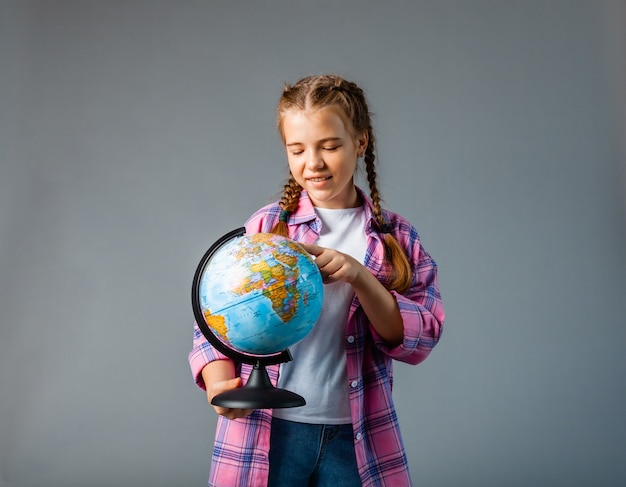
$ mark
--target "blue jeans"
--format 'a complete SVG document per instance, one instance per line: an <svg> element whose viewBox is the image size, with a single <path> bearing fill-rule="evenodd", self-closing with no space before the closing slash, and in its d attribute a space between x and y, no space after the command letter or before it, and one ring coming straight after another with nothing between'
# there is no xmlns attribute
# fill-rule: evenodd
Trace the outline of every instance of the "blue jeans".
<svg viewBox="0 0 626 487"><path fill-rule="evenodd" d="M360 487L361 483L357 468L352 428L352 424L336 425L323 425L299 423L273 418L272 423L269 457L270 468L269 475L269 487L312 487L316 486L349 487Z"/></svg>

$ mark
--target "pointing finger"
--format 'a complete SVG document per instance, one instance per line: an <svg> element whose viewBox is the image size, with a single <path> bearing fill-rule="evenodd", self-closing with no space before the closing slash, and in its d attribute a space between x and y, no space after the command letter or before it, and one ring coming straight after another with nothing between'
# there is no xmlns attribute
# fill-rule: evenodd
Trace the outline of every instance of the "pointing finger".
<svg viewBox="0 0 626 487"><path fill-rule="evenodd" d="M324 248L313 244L308 244L300 243L300 244L304 249L306 251L310 254L316 256L320 255L323 252Z"/></svg>

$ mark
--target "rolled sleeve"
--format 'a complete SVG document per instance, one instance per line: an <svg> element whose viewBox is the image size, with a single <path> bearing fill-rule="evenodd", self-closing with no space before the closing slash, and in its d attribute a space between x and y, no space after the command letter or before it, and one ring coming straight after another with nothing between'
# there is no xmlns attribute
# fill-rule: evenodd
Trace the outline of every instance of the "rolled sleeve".
<svg viewBox="0 0 626 487"><path fill-rule="evenodd" d="M201 332L196 322L194 324L193 346L189 354L188 358L192 374L196 383L201 389L206 390L206 387L201 372L206 365L216 360L224 360L228 358L213 347L206 339Z"/></svg>
<svg viewBox="0 0 626 487"><path fill-rule="evenodd" d="M420 247L418 252L419 258L414 270L413 286L403 295L391 290L397 302L403 320L404 334L402 343L394 347L389 347L383 339L371 327L371 332L379 349L396 360L415 365L424 361L439 341L442 333L445 315L437 278L437 265L424 250Z"/></svg>

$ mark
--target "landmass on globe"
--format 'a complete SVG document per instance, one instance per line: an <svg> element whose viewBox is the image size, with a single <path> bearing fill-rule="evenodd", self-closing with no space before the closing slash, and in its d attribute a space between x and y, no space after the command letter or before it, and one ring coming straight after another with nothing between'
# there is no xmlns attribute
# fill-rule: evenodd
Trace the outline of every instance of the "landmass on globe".
<svg viewBox="0 0 626 487"><path fill-rule="evenodd" d="M227 243L213 256L206 269L201 284L201 305L207 325L226 343L240 351L263 354L281 351L300 340L310 331L319 317L323 296L323 287L320 274L311 256L292 240L269 233L259 233L238 237Z"/></svg>

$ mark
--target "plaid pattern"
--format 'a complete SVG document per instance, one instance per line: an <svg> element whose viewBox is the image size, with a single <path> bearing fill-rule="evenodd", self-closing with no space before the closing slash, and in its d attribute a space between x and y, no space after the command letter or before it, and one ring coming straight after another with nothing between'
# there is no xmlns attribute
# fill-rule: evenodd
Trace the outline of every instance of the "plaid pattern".
<svg viewBox="0 0 626 487"><path fill-rule="evenodd" d="M403 217L385 210L386 222L392 226L394 235L405 249L413 268L413 282L410 289L403 295L394 292L404 321L404 341L398 347L389 348L370 325L356 298L352 302L346 330L346 352L356 456L363 486L388 486L399 487L411 485L408 466L392 396L393 376L392 359L411 364L418 364L424 360L439 340L443 328L444 312L437 282L436 264L422 247L416 230ZM258 410L246 418L231 421L219 416L212 460L209 486L230 487L266 487L269 469L268 459L271 419L271 410ZM298 242L314 243L319 235L320 225L308 195L303 191L299 206L288 222L290 237ZM380 279L385 279L391 271L384 262L384 252L377 222L373 219L371 202L361 190L366 205L368 246L364 265ZM204 388L201 373L202 368L211 361L225 358L208 343L195 324L193 347L188 357L192 373L199 387ZM275 203L258 210L246 223L247 233L269 232L277 221L281 208ZM277 382L279 366L269 366L268 372L273 383ZM244 381L248 378L252 367L244 365L237 368Z"/></svg>

